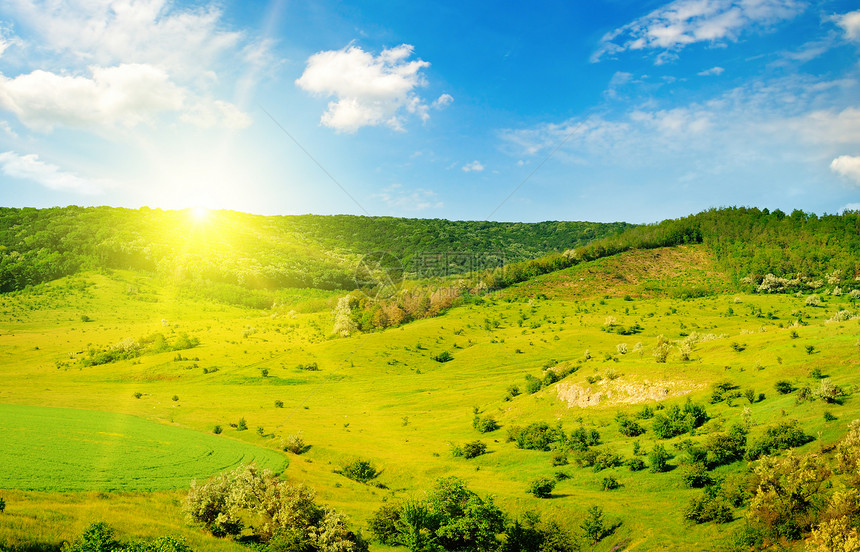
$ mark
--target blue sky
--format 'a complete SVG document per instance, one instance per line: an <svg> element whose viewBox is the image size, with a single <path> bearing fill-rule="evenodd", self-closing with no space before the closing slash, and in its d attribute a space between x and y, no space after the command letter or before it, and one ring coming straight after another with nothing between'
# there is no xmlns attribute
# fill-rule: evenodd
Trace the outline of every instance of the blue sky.
<svg viewBox="0 0 860 552"><path fill-rule="evenodd" d="M433 218L523 221L566 220L652 222L722 206L739 205L833 213L860 205L860 8L851 1L747 0L472 2L169 2L165 0L7 0L0 5L0 204L10 206L90 205L227 208L263 214L343 213Z"/></svg>

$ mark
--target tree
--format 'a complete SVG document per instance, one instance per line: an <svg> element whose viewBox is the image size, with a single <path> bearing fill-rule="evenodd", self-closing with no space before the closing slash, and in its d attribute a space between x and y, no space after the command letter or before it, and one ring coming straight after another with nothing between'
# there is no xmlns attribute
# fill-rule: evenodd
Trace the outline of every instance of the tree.
<svg viewBox="0 0 860 552"><path fill-rule="evenodd" d="M807 545L808 552L860 552L860 536L856 527L852 526L851 522L847 516L825 521L819 524L812 532L810 541Z"/></svg>
<svg viewBox="0 0 860 552"><path fill-rule="evenodd" d="M330 508L316 504L314 491L302 484L292 485L277 478L269 471L259 472L252 466L239 466L235 471L222 473L201 484L193 481L184 508L191 520L202 524L215 536L236 535L243 531L246 523L251 527L250 534L261 542L271 542L277 549L313 552L366 552L367 546L361 536L349 530L346 517Z"/></svg>
<svg viewBox="0 0 860 552"><path fill-rule="evenodd" d="M114 537L114 532L108 525L103 522L97 522L91 524L85 529L80 538L75 541L71 546L65 549L68 552L108 552L119 551L121 548L119 543Z"/></svg>
<svg viewBox="0 0 860 552"><path fill-rule="evenodd" d="M754 481L755 489L749 503L748 519L771 537L783 537L794 540L800 537L802 533L809 530L825 502L824 483L831 473L820 456L814 454L798 456L790 452L784 457L763 456L754 470Z"/></svg>
<svg viewBox="0 0 860 552"><path fill-rule="evenodd" d="M398 529L398 525L400 521L402 508L398 506L389 504L384 504L372 515L368 522L368 527L371 534L378 541L383 544L394 544L399 533Z"/></svg>
<svg viewBox="0 0 860 552"><path fill-rule="evenodd" d="M598 506L593 506L588 509L587 516L580 526L586 539L593 545L600 541L608 532L603 515L603 510Z"/></svg>
<svg viewBox="0 0 860 552"><path fill-rule="evenodd" d="M401 506L397 526L398 531L397 542L405 546L412 552L430 552L436 550L434 526L436 522L426 503L417 501L408 501Z"/></svg>
<svg viewBox="0 0 860 552"><path fill-rule="evenodd" d="M494 550L498 547L497 535L504 530L504 515L494 503L491 497L482 498L467 488L465 482L455 477L447 477L438 480L433 490L429 493L427 501L429 509L437 524L435 532L437 543L446 550L459 551L475 551L480 552Z"/></svg>
<svg viewBox="0 0 860 552"><path fill-rule="evenodd" d="M350 295L339 298L333 313L334 315L334 322L333 333L342 337L347 337L357 330L357 326L352 317L352 309Z"/></svg>

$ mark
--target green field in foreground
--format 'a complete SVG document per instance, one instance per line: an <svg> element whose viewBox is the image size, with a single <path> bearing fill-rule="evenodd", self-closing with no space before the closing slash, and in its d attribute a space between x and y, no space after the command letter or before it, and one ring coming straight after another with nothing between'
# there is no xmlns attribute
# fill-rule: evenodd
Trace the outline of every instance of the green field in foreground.
<svg viewBox="0 0 860 552"><path fill-rule="evenodd" d="M252 463L279 472L286 468L287 458L277 452L227 438L145 420L129 415L74 409L9 405L0 405L0 430L4 444L0 451L0 488L46 491L148 491L187 488L190 479L203 478L238 465Z"/></svg>

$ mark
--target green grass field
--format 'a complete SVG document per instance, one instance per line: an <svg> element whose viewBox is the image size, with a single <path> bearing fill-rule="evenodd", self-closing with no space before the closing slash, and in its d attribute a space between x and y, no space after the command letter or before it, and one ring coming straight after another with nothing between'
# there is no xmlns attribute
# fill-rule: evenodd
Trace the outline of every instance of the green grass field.
<svg viewBox="0 0 860 552"><path fill-rule="evenodd" d="M242 464L252 463L278 473L286 467L287 460L283 454L237 441L173 426L166 426L128 415L93 411L12 405L0 405L0 431L4 435L3 458L4 471L0 476L0 488L45 491L148 491L186 488L190 479L201 479Z"/></svg>
<svg viewBox="0 0 860 552"><path fill-rule="evenodd" d="M553 452L521 450L505 438L510 427L544 421L569 431L581 426L599 431L603 447L631 459L635 440L644 451L663 442L678 467L684 439L697 443L748 418L752 440L780 420L795 419L813 439L798 452L824 450L842 437L850 420L860 417L859 320L829 321L839 310L859 310L848 296L824 296L823 306L808 307L803 296L723 293L714 283L719 277L706 263L687 275L684 260L672 254L672 264L658 262L614 280L611 294L599 278L610 278L598 261L533 280L439 316L375 333L333 338L331 309L338 293L316 298L305 309L288 305L262 310L245 309L183 294L169 284L128 272L83 275L0 297L0 403L25 408L2 407L2 428L30 425L8 412L49 412L44 408L99 409L92 430L70 420L66 431L3 432L0 465L31 457L18 447L71 447L87 433L107 449L117 447L123 453L99 455L106 469L125 471L130 431L113 429L112 420L134 420L141 429L132 449L143 458L168 461L150 477L132 471L117 479L138 492L107 494L108 499L63 493L0 492L8 497L6 514L0 516L0 541L28 542L15 524L34 511L53 511L32 542L56 543L94 514L131 535L149 535L155 530L195 535L198 550L224 550L231 543L202 536L181 519L179 495L139 491L182 487L183 472L187 480L268 450L277 458L280 441L289 435L302 435L310 451L292 458L283 476L315 487L319 501L346 512L360 528L381 504L419 497L441 476L461 476L479 495L491 494L512 517L533 509L576 529L589 506L598 504L619 527L593 549L707 550L745 522L739 508L732 523L691 525L682 519L679 508L702 491L683 487L679 468L664 473L632 472L623 466L602 470L552 464ZM633 439L620 434L616 413L682 403L688 399L704 405L710 418L695 434L657 440L647 419L644 434ZM150 354L103 365L83 367L86 352L161 332L168 340L184 333L199 340L200 346L180 352ZM795 389L820 385L811 374L827 377L845 392L837 403L797 399L797 393L780 395L773 389L776 381L789 380ZM526 374L541 378L547 365L576 366L576 372L538 391L506 398L511 384L525 390ZM382 472L377 481L387 488L357 483L333 472L355 457L371 460ZM764 399L708 402L712 384L725 380ZM122 500L147 510L147 524L129 523L127 511L95 507L102 500ZM565 473L549 500L526 494L529 482L540 476L555 477ZM452 447L477 439L487 444L489 453L471 460L453 457ZM479 434L472 426L474 407L502 424L496 432ZM710 295L670 297L664 292L681 282L692 288L711 287ZM673 342L666 363L656 363L652 350L661 335ZM66 465L40 456L38 481L47 481L50 470L63 471ZM224 443L223 460L205 457L205 470L196 461L210 443ZM106 490L85 482L103 477L96 471L80 475L81 486L41 488ZM159 453L161 442L172 442L189 465ZM745 472L748 463L743 461L715 469L719 476ZM689 360L680 358L677 345L697 333ZM622 484L617 490L602 491L602 480L611 475ZM29 488L2 474L0 488ZM637 325L638 333L621 336L615 329ZM432 358L446 350L454 359L440 364ZM245 417L247 432L229 427ZM216 424L225 428L221 436L209 435ZM145 507L149 499L161 506L155 511ZM64 507L69 499L88 507ZM684 252L707 260L701 250ZM299 368L316 362L318 372Z"/></svg>

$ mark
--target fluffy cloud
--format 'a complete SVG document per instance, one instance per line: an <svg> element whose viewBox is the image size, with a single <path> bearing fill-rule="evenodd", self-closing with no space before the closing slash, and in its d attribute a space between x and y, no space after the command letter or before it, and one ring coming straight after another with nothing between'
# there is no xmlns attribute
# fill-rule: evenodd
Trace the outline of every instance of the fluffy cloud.
<svg viewBox="0 0 860 552"><path fill-rule="evenodd" d="M834 18L836 22L843 30L847 39L854 41L860 41L860 10L851 12L837 16Z"/></svg>
<svg viewBox="0 0 860 552"><path fill-rule="evenodd" d="M57 124L73 127L88 127L110 125L116 122L129 127L147 121L160 112L180 109L183 103L184 91L169 81L165 71L149 65L125 64L111 68L93 67L91 78L79 76L63 76L40 70L11 79L0 76L0 106L15 113L23 123L33 128L50 131Z"/></svg>
<svg viewBox="0 0 860 552"><path fill-rule="evenodd" d="M724 72L724 68L716 66L709 69L696 73L700 76L719 76Z"/></svg>
<svg viewBox="0 0 860 552"><path fill-rule="evenodd" d="M0 153L0 169L6 175L14 178L32 181L52 190L74 192L85 194L95 194L101 192L101 187L93 182L70 173L62 171L59 167L39 160L38 156L34 154L23 155L10 151Z"/></svg>
<svg viewBox="0 0 860 552"><path fill-rule="evenodd" d="M672 57L673 53L690 44L701 42L717 43L727 40L735 40L744 29L753 26L768 25L794 17L804 9L805 4L797 0L677 0L605 35L599 47L592 56L593 63L605 56L631 50L655 49L664 51L657 59L658 63Z"/></svg>
<svg viewBox="0 0 860 552"><path fill-rule="evenodd" d="M855 156L843 155L836 158L831 162L830 167L832 171L852 181L858 186L860 186L860 156Z"/></svg>
<svg viewBox="0 0 860 552"><path fill-rule="evenodd" d="M110 65L122 63L148 63L161 66L171 73L212 78L213 67L225 56L235 56L243 40L242 33L223 30L221 9L211 6L182 9L165 0L74 0L59 2L52 0L11 0L7 9L15 15L17 23L38 38L38 47L76 59L86 65Z"/></svg>
<svg viewBox="0 0 860 552"><path fill-rule="evenodd" d="M467 172L481 172L486 168L477 160L475 160L470 163L468 163L461 168L462 171Z"/></svg>
<svg viewBox="0 0 860 552"><path fill-rule="evenodd" d="M34 71L11 78L0 75L0 106L13 112L28 126L44 130L59 125L85 127L121 125L130 126L152 120L156 113L174 111L184 121L208 127L242 128L250 122L249 117L227 101L212 99L220 74L242 67L256 68L268 49L268 43L248 41L241 33L224 30L221 10L211 6L182 9L165 0L10 0L1 10L14 17L17 28L26 32L27 42L14 37Z"/></svg>
<svg viewBox="0 0 860 552"><path fill-rule="evenodd" d="M354 132L364 126L388 126L396 130L402 130L402 110L414 114L423 120L428 118L428 106L415 92L416 88L425 84L421 71L431 64L421 60L407 61L414 51L412 46L404 44L393 48L385 49L377 57L355 46L349 46L343 49L316 53L308 58L305 70L296 83L302 90L328 97L333 97L321 119L322 124L341 132ZM451 103L447 98L442 103Z"/></svg>

